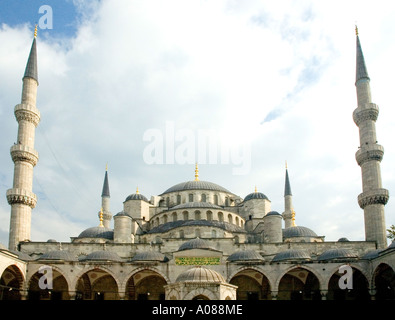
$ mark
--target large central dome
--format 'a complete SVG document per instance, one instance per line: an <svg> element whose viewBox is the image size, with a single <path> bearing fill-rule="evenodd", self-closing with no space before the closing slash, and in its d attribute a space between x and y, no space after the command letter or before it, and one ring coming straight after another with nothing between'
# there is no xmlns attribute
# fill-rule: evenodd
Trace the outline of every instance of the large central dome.
<svg viewBox="0 0 395 320"><path fill-rule="evenodd" d="M230 191L223 187L211 182L205 181L196 180L192 181L189 181L180 183L175 185L171 187L161 194L161 195L173 192L178 192L188 190L206 190L223 192L227 193L231 193Z"/></svg>

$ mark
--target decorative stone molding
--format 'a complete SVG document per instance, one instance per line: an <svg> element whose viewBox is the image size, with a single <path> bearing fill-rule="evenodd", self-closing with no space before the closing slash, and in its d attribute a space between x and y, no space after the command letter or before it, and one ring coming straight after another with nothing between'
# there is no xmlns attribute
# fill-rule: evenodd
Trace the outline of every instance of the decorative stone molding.
<svg viewBox="0 0 395 320"><path fill-rule="evenodd" d="M373 145L365 146L357 151L355 156L358 164L360 166L364 163L372 160L381 162L382 159L384 154L384 149L381 145L375 144Z"/></svg>
<svg viewBox="0 0 395 320"><path fill-rule="evenodd" d="M389 193L387 189L382 188L368 191L361 193L358 197L358 204L363 210L366 206L376 204L380 204L384 205L388 202L389 198Z"/></svg>
<svg viewBox="0 0 395 320"><path fill-rule="evenodd" d="M34 106L26 104L20 104L16 105L14 110L15 116L18 122L22 120L28 121L33 123L36 128L40 120L40 113L38 109Z"/></svg>
<svg viewBox="0 0 395 320"><path fill-rule="evenodd" d="M37 164L39 156L37 151L27 146L20 144L15 144L10 148L10 152L13 162L22 161L30 163L33 167Z"/></svg>
<svg viewBox="0 0 395 320"><path fill-rule="evenodd" d="M363 108L359 107L353 111L353 119L357 126L359 126L361 122L368 120L376 121L378 117L379 111L379 109L377 105L373 103L370 103L368 108Z"/></svg>
<svg viewBox="0 0 395 320"><path fill-rule="evenodd" d="M37 197L34 193L27 190L16 188L11 188L13 189L8 189L6 193L7 200L10 205L15 204L22 204L30 206L33 210L37 202Z"/></svg>

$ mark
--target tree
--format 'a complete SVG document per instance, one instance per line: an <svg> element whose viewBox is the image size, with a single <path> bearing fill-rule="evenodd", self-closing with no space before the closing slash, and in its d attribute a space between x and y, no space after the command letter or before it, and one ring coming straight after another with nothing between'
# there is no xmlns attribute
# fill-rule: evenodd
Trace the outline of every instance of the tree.
<svg viewBox="0 0 395 320"><path fill-rule="evenodd" d="M387 236L390 240L394 241L395 239L395 225L391 225L389 229L387 229L388 234Z"/></svg>

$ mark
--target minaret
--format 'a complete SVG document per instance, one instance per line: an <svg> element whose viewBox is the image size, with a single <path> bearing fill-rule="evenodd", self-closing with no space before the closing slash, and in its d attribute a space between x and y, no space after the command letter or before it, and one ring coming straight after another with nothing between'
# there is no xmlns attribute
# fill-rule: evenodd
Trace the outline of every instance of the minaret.
<svg viewBox="0 0 395 320"><path fill-rule="evenodd" d="M112 215L110 211L110 194L108 178L108 167L106 164L106 168L104 180L102 192L101 196L102 200L102 212L97 213L100 219L100 214L102 214L103 223L104 227L109 228L110 228L110 224L112 217Z"/></svg>
<svg viewBox="0 0 395 320"><path fill-rule="evenodd" d="M378 248L383 248L387 247L384 207L390 197L388 191L382 187L380 164L384 153L384 148L377 143L375 123L378 117L379 109L377 105L371 102L370 80L367 70L360 42L357 27L356 29L356 87L358 108L353 111L353 120L359 128L360 145L359 149L356 153L356 161L361 168L362 176L362 192L358 197L359 206L364 210L365 236L366 241L375 241Z"/></svg>
<svg viewBox="0 0 395 320"><path fill-rule="evenodd" d="M11 206L10 230L9 235L9 250L17 250L20 241L30 240L31 222L31 211L35 207L37 200L37 196L32 192L33 180L33 169L38 160L38 152L34 149L35 135L35 130L40 120L40 113L36 106L36 99L38 83L37 60L36 38L37 34L37 26L36 26L33 40L23 79L21 103L15 106L14 112L18 125L18 134L16 143L10 149L11 156L14 163L14 169L13 188L7 190L6 196L8 202Z"/></svg>
<svg viewBox="0 0 395 320"><path fill-rule="evenodd" d="M286 163L285 185L284 192L284 207L283 217L285 224L285 228L289 227L294 226L294 215L292 200L292 194L291 189L288 172L287 165Z"/></svg>

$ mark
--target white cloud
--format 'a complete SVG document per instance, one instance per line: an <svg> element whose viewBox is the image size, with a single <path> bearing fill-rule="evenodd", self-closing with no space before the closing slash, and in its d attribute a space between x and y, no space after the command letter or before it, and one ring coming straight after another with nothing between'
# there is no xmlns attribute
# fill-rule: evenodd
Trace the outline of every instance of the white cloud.
<svg viewBox="0 0 395 320"><path fill-rule="evenodd" d="M391 139L394 133L393 114L390 81L395 46L389 42L393 33L392 17L395 10L392 2L378 1L373 4L365 1L335 2L289 1L285 2L237 1L124 1L95 2L86 15L81 15L77 33L72 39L51 39L50 31L45 38L38 38L39 73L38 106L43 116L36 137L36 148L40 154L40 161L35 170L34 190L40 197L37 208L33 211L32 240L46 240L50 238L66 241L88 227L96 225L105 165L108 161L111 195L111 207L113 215L122 210L122 202L137 186L148 197L162 192L173 184L193 178L194 165L149 165L143 162L144 132L150 128L164 129L166 120L173 121L178 129L212 129L229 134L222 144L239 146L246 143L251 144L251 172L243 176L232 176L233 164L200 166L201 179L215 182L242 196L252 192L255 185L272 200L272 210L283 211L284 161L288 160L298 224L308 226L331 241L346 235L351 241L364 239L363 213L355 201L361 189L360 169L353 158L359 144L358 129L352 121L352 113L356 106L354 81L355 49L354 22L358 22L367 65L372 81L373 100L382 107L377 126L379 142L387 149L382 164L383 185L391 191L395 185L395 172L391 165L395 156ZM3 25L0 31L0 66L3 76L0 80L1 126L4 138L0 141L0 158L3 165L0 171L2 195L12 184L13 165L8 151L15 138L17 127L13 114L13 106L19 103L22 77L31 41L31 31L27 26L11 27ZM9 207L4 201L0 203L1 232L8 231ZM394 208L391 199L386 208L387 225L394 223ZM78 1L78 11L84 13L86 2Z"/></svg>

